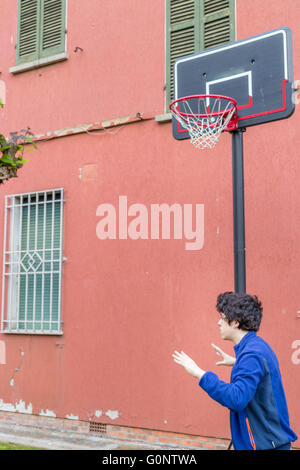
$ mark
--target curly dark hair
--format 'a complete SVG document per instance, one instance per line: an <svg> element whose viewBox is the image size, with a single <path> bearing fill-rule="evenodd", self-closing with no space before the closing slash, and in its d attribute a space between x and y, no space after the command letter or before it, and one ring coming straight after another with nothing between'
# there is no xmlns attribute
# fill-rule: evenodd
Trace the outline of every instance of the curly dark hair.
<svg viewBox="0 0 300 470"><path fill-rule="evenodd" d="M259 329L262 318L262 313L263 309L261 303L257 297L244 293L226 292L218 295L216 307L218 312L224 314L229 324L234 320L239 321L239 329L250 331L258 331Z"/></svg>

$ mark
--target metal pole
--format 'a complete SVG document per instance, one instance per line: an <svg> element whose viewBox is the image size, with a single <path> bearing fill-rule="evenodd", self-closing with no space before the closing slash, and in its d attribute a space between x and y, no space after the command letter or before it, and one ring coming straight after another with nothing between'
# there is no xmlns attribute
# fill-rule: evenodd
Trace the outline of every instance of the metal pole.
<svg viewBox="0 0 300 470"><path fill-rule="evenodd" d="M235 292L240 293L246 292L246 275L245 252L245 228L244 205L244 181L243 158L243 133L247 129L243 128L232 132L232 160L233 182L233 215L234 237L234 270Z"/></svg>

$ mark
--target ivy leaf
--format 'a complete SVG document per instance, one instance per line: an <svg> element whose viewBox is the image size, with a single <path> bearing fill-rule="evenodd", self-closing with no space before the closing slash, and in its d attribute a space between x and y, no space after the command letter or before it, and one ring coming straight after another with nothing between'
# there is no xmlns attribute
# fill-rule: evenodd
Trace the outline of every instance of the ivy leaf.
<svg viewBox="0 0 300 470"><path fill-rule="evenodd" d="M6 139L4 135L0 134L0 144L7 144L7 143Z"/></svg>
<svg viewBox="0 0 300 470"><path fill-rule="evenodd" d="M17 160L17 165L22 165L30 160L26 159L22 159L24 160Z"/></svg>
<svg viewBox="0 0 300 470"><path fill-rule="evenodd" d="M14 167L16 167L16 164L12 158L7 155L4 154L0 159L1 162L9 164Z"/></svg>
<svg viewBox="0 0 300 470"><path fill-rule="evenodd" d="M5 163L14 164L14 160L12 158L5 154L4 153L0 159L1 161Z"/></svg>
<svg viewBox="0 0 300 470"><path fill-rule="evenodd" d="M35 150L36 148L37 150L37 145L35 143L30 137L26 136L25 137L25 141L28 143L32 144Z"/></svg>

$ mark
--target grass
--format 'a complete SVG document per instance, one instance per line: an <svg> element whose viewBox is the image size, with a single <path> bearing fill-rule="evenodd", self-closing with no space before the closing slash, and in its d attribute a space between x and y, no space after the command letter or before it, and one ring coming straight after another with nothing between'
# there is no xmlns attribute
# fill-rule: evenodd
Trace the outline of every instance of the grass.
<svg viewBox="0 0 300 470"><path fill-rule="evenodd" d="M39 448L33 447L21 445L15 444L10 443L0 442L0 450L45 450L41 448Z"/></svg>
<svg viewBox="0 0 300 470"><path fill-rule="evenodd" d="M21 445L10 443L8 443L0 442L0 451L3 450L44 450L46 449ZM135 450L133 449L141 450L145 450L150 449L147 447L142 447L144 446L138 447L127 445L121 445L114 449L115 450Z"/></svg>

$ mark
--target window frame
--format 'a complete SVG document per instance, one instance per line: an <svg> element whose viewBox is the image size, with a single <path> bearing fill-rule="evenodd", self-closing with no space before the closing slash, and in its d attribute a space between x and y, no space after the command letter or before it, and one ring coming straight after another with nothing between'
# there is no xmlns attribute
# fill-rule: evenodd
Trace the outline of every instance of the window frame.
<svg viewBox="0 0 300 470"><path fill-rule="evenodd" d="M1 332L7 334L62 335L62 278L63 248L64 200L64 188L58 188L47 190L5 196L5 209L4 232L2 289L1 322ZM31 206L35 206L34 227L34 248L30 247L30 235L32 228L29 223L31 219ZM22 242L24 234L24 223L22 219L24 212L24 207L28 207L26 232L26 249L22 249ZM46 278L50 284L49 302L45 304L45 292ZM55 203L59 203L59 209L58 230L54 230L56 221L55 214ZM25 293L25 314L23 319L21 307L21 292ZM33 294L29 301L27 297L30 290L28 286L30 275L33 286ZM46 237L51 229L51 248L46 247ZM51 225L48 224L47 204L51 204ZM41 296L38 298L37 278L42 285ZM28 306L32 305L32 317L27 315ZM36 300L40 301L40 315L35 316L38 312ZM54 297L57 293L56 308L52 309ZM25 290L21 288L21 275L25 282ZM40 205L42 210L42 218L39 222ZM58 237L58 248L53 240ZM43 317L48 308L49 317ZM32 267L37 259L37 266ZM48 199L51 193L53 199ZM31 202L34 196L36 202ZM38 221L42 228L38 228ZM42 242L42 247L37 246ZM41 265L41 271L37 270ZM25 327L19 326L24 323ZM51 326L46 328L47 323ZM56 284L58 288L54 291ZM25 261L28 255L29 260ZM42 235L38 234L38 230Z"/></svg>
<svg viewBox="0 0 300 470"><path fill-rule="evenodd" d="M55 46L44 53L41 50L42 36L43 22L44 0L38 0L38 11L39 17L36 28L37 44L37 51L27 58L23 59L19 57L20 43L20 27L21 5L21 0L18 0L17 30L16 55L16 65L10 68L9 71L14 74L30 70L54 63L60 62L69 59L69 56L66 51L67 49L67 12L68 0L62 0L63 4L63 11L61 28L62 44L61 48Z"/></svg>

